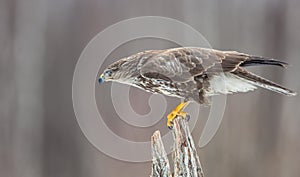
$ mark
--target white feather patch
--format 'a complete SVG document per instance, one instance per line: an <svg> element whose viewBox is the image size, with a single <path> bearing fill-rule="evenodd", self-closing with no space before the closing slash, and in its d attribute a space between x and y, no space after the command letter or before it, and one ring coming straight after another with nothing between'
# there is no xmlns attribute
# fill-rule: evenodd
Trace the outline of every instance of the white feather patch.
<svg viewBox="0 0 300 177"><path fill-rule="evenodd" d="M212 89L207 92L207 95L226 94L230 94L238 92L246 92L251 91L256 89L257 87L244 79L237 76L233 74L229 73L221 73L221 74L213 76L212 77L210 80L210 89Z"/></svg>

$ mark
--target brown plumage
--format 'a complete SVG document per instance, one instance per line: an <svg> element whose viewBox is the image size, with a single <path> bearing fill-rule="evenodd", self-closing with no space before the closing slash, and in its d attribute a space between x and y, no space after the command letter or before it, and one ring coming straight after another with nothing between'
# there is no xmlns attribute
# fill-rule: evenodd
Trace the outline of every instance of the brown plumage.
<svg viewBox="0 0 300 177"><path fill-rule="evenodd" d="M138 53L122 59L112 64L104 71L98 82L109 81L114 81L134 86L150 92L157 93L182 98L200 103L207 103L210 96L221 94L228 94L240 92L247 92L255 89L259 87L265 88L289 96L296 95L296 93L286 88L254 74L246 70L245 67L259 65L275 65L285 67L287 63L280 61L263 57L254 56L233 51L222 51L211 49L192 47L187 47L183 48L177 48L162 50L151 50Z"/></svg>

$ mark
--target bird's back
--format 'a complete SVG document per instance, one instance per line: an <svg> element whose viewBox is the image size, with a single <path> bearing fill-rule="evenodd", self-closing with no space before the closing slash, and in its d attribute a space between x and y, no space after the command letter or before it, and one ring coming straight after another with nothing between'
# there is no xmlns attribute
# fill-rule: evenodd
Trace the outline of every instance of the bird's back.
<svg viewBox="0 0 300 177"><path fill-rule="evenodd" d="M142 77L145 81L157 83L146 86L147 87L151 87L152 92L156 92L168 95L192 99L200 103L205 102L205 98L212 95L221 94L227 94L241 92L247 92L255 89L259 87L265 88L286 95L295 95L296 93L286 88L261 77L255 75L244 69L249 66L264 65L275 65L284 67L288 64L284 62L263 57L259 57L233 51L223 51L211 49L192 47L185 47L183 48L176 48L164 50L158 50L144 53L151 57L141 57L138 66Z"/></svg>

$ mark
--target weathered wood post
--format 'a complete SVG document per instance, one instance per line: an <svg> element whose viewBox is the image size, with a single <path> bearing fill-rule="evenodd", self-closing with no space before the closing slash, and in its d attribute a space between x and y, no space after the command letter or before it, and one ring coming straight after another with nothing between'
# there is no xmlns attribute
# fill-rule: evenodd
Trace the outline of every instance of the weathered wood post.
<svg viewBox="0 0 300 177"><path fill-rule="evenodd" d="M151 177L204 177L203 172L201 165L190 130L187 123L186 119L181 117L177 117L174 121L174 127L172 131L174 142L172 153L172 161L174 168L173 175L171 172L168 158L162 142L160 133L159 131L155 131L151 139L152 145L152 168Z"/></svg>

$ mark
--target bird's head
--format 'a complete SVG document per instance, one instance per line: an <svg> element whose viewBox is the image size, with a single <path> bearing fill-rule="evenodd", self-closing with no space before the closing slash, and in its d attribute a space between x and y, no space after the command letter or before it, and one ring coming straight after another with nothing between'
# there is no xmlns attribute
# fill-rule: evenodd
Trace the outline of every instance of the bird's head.
<svg viewBox="0 0 300 177"><path fill-rule="evenodd" d="M114 71L111 69L108 68L106 69L105 70L100 76L98 80L100 84L105 82L106 81L114 80L113 79L113 75Z"/></svg>
<svg viewBox="0 0 300 177"><path fill-rule="evenodd" d="M122 82L127 83L125 82L130 82L130 80L136 76L137 72L137 64L138 60L135 59L137 58L124 58L115 62L108 66L100 76L98 80L100 84L101 83L108 81L113 81Z"/></svg>

